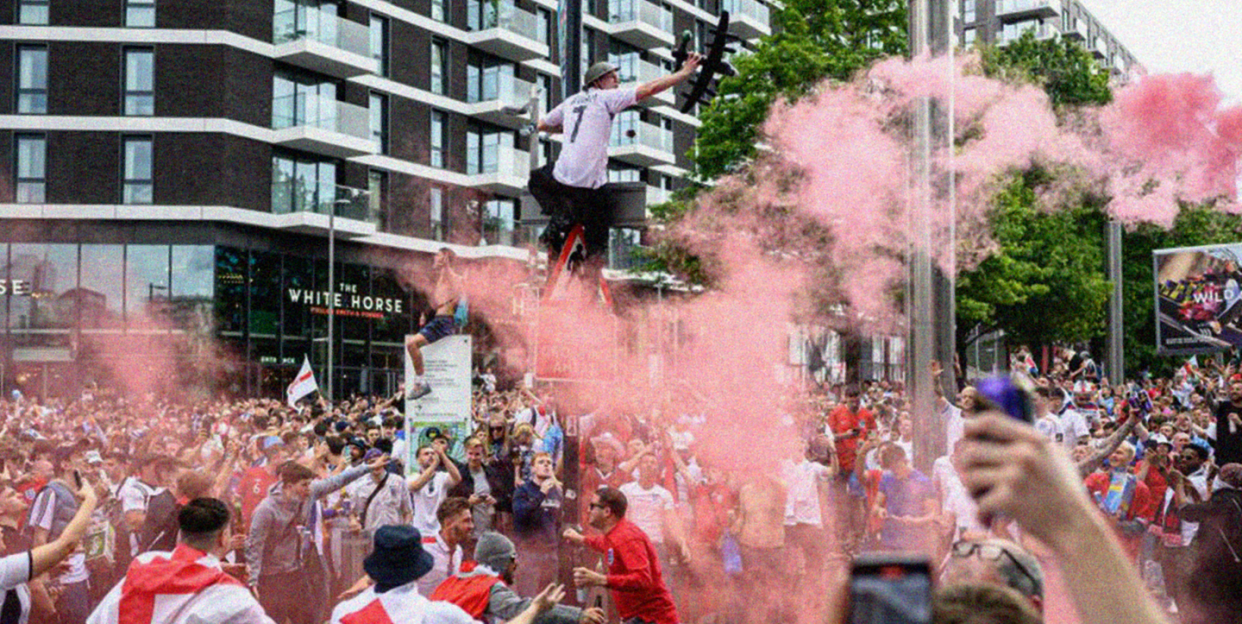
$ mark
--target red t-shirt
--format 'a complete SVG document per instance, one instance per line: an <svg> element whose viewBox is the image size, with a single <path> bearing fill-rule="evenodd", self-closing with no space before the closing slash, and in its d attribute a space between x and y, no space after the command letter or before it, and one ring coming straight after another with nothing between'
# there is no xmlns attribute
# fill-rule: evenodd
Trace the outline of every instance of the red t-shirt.
<svg viewBox="0 0 1242 624"><path fill-rule="evenodd" d="M833 409L828 418L830 429L837 438L835 444L839 462L839 468L843 475L853 471L858 439L877 427L871 412L864 408L860 408L858 412L852 413L846 405L842 404ZM861 430L857 436L842 438L840 436L856 429Z"/></svg>
<svg viewBox="0 0 1242 624"><path fill-rule="evenodd" d="M645 533L631 522L621 519L607 534L586 536L585 543L592 548L605 554L609 567L607 586L612 592L614 603L622 620L637 618L656 624L678 624L679 619L671 593L663 580L659 558L651 542Z"/></svg>
<svg viewBox="0 0 1242 624"><path fill-rule="evenodd" d="M244 528L248 531L253 514L259 503L266 497L268 489L277 481L278 476L271 473L264 467L253 467L244 472L239 482L238 489L241 499L242 520Z"/></svg>

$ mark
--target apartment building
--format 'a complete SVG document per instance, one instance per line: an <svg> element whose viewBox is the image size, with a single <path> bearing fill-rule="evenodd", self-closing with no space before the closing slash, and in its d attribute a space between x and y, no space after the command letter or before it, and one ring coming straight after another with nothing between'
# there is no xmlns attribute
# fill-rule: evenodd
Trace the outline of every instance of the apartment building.
<svg viewBox="0 0 1242 624"><path fill-rule="evenodd" d="M1108 69L1117 80L1126 80L1136 61L1135 56L1092 15L1080 0L961 0L956 28L959 42L967 46L979 42L1003 46L1030 31L1039 39L1063 37L1079 41L1096 59L1102 67Z"/></svg>

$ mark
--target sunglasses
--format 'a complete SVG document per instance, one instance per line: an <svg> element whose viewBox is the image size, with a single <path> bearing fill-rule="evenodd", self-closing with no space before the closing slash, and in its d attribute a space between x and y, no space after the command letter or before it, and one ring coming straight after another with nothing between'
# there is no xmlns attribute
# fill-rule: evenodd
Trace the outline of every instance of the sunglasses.
<svg viewBox="0 0 1242 624"><path fill-rule="evenodd" d="M1033 587L1042 587L1042 582L1024 565L1020 562L1016 556L1005 548L999 545L967 541L957 541L951 547L951 555L957 558L968 558L977 553L980 558L989 561L997 561L1003 556L1008 558L1020 572L1030 580Z"/></svg>

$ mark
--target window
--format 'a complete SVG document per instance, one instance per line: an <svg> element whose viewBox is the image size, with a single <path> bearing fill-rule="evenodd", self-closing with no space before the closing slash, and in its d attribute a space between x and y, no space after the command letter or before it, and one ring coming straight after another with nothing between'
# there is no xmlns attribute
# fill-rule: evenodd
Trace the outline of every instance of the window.
<svg viewBox="0 0 1242 624"><path fill-rule="evenodd" d="M154 48L124 48L124 115L154 115Z"/></svg>
<svg viewBox="0 0 1242 624"><path fill-rule="evenodd" d="M543 114L550 112L554 106L554 102L560 99L555 97L553 85L553 80L552 76L543 74L538 74L538 82L542 95Z"/></svg>
<svg viewBox="0 0 1242 624"><path fill-rule="evenodd" d="M272 214L282 214L296 212L314 212L327 215L333 209L336 198L337 161L278 152L273 154L272 191Z"/></svg>
<svg viewBox="0 0 1242 624"><path fill-rule="evenodd" d="M15 137L16 147L16 167L15 202L20 203L44 203L46 199L46 136L39 134L20 134Z"/></svg>
<svg viewBox="0 0 1242 624"><path fill-rule="evenodd" d="M513 245L516 208L516 199L493 199L486 201L483 205L483 237L489 244Z"/></svg>
<svg viewBox="0 0 1242 624"><path fill-rule="evenodd" d="M129 136L123 138L123 153L124 163L122 204L151 204L153 200L153 139L149 136Z"/></svg>
<svg viewBox="0 0 1242 624"><path fill-rule="evenodd" d="M371 14L369 31L371 56L377 61L377 73L381 76L389 76L388 58L389 40L389 19L376 14Z"/></svg>
<svg viewBox="0 0 1242 624"><path fill-rule="evenodd" d="M378 219L381 231L386 231L388 227L386 205L388 177L387 172L371 169L368 174L368 184L369 214L374 218Z"/></svg>
<svg viewBox="0 0 1242 624"><path fill-rule="evenodd" d="M430 157L429 162L430 166L443 168L445 165L446 137L447 123L446 114L442 111L434 110L431 112L430 135Z"/></svg>
<svg viewBox="0 0 1242 624"><path fill-rule="evenodd" d="M430 17L434 20L442 22L446 22L445 4L445 0L431 0Z"/></svg>
<svg viewBox="0 0 1242 624"><path fill-rule="evenodd" d="M126 0L125 7L125 27L142 27L151 28L156 26L156 13L155 0Z"/></svg>
<svg viewBox="0 0 1242 624"><path fill-rule="evenodd" d="M977 0L964 0L963 19L963 23L972 23L976 21L977 17Z"/></svg>
<svg viewBox="0 0 1242 624"><path fill-rule="evenodd" d="M544 8L537 8L536 12L537 18L537 31L536 35L537 41L546 45L550 45L552 40L552 28L556 21L552 19L552 12Z"/></svg>
<svg viewBox="0 0 1242 624"><path fill-rule="evenodd" d="M388 96L379 93L371 92L369 104L371 138L375 144L379 154L386 154L388 149L387 137L388 131Z"/></svg>
<svg viewBox="0 0 1242 624"><path fill-rule="evenodd" d="M441 188L435 187L431 187L429 191L429 213L432 238L435 240L444 240L446 232L446 224L444 219L443 206L443 192Z"/></svg>
<svg viewBox="0 0 1242 624"><path fill-rule="evenodd" d="M45 25L49 24L49 14L50 0L19 0L18 17L18 23L22 25Z"/></svg>
<svg viewBox="0 0 1242 624"><path fill-rule="evenodd" d="M593 57L595 46L595 31L584 27L582 32L580 58L581 70L584 77L587 70L594 61Z"/></svg>
<svg viewBox="0 0 1242 624"><path fill-rule="evenodd" d="M467 167L466 172L470 174L493 173L498 171L500 166L501 150L512 150L514 145L514 137L512 132L498 127L479 123L472 123L469 127L466 135L467 147Z"/></svg>
<svg viewBox="0 0 1242 624"><path fill-rule="evenodd" d="M333 130L338 129L337 120L338 116L337 85L314 73L280 67L274 72L273 81L272 128L279 129L304 125Z"/></svg>
<svg viewBox="0 0 1242 624"><path fill-rule="evenodd" d="M447 73L447 42L441 39L437 39L433 38L431 44L430 92L442 95L446 93L446 82L445 77Z"/></svg>
<svg viewBox="0 0 1242 624"><path fill-rule="evenodd" d="M486 54L472 51L468 57L467 70L467 102L472 103L495 100L501 97L502 85L510 84L515 72L515 65L508 61Z"/></svg>
<svg viewBox="0 0 1242 624"><path fill-rule="evenodd" d="M46 46L18 46L18 69L17 112L27 114L47 114L47 99L48 54Z"/></svg>
<svg viewBox="0 0 1242 624"><path fill-rule="evenodd" d="M976 41L977 33L976 28L968 28L963 30L963 45L968 46L972 45Z"/></svg>

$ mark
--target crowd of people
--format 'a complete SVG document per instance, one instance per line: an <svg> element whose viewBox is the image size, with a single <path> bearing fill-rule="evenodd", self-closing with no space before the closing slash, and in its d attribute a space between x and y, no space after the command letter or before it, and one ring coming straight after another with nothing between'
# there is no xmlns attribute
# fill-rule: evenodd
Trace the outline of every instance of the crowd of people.
<svg viewBox="0 0 1242 624"><path fill-rule="evenodd" d="M1013 613L1048 612L1047 586L1082 592L1093 582L1063 560L1115 544L1153 601L1184 622L1233 622L1242 594L1242 495L1242 377L1235 362L1190 363L1169 379L1142 380L1113 388L1080 350L1059 350L1044 375L1022 349L1012 364L1034 382L1031 425L977 418L982 399L973 384L938 392L934 426L944 431L947 452L920 471L909 400L900 384L881 381L827 386L801 393L772 418L796 439L791 452L731 466L702 460L699 452L710 418L665 407L653 412L575 415L576 445L567 445L567 414L548 388L533 389L479 375L469 436L454 440L448 427L406 432L401 397L306 401L294 408L267 398L185 405L91 389L75 399L34 400L16 392L0 404L0 525L10 557L0 576L14 598L0 606L0 622L175 621L180 609L222 609L212 621L367 622L375 609L443 609L432 621L535 619L545 624L600 624L613 618L654 624L823 620L837 607L832 590L853 557L866 552L913 551L927 554L943 582L984 582L1020 598ZM1067 521L1014 503L1009 471L979 469L981 449L1001 439L1072 460L1074 487L1112 537L1087 545L1054 529ZM994 595L960 591L943 600L996 602ZM564 606L560 577L579 587ZM143 618L119 618L126 609L142 609ZM200 596L189 602L170 602L167 595ZM1032 458L1009 452L1006 462Z"/></svg>

